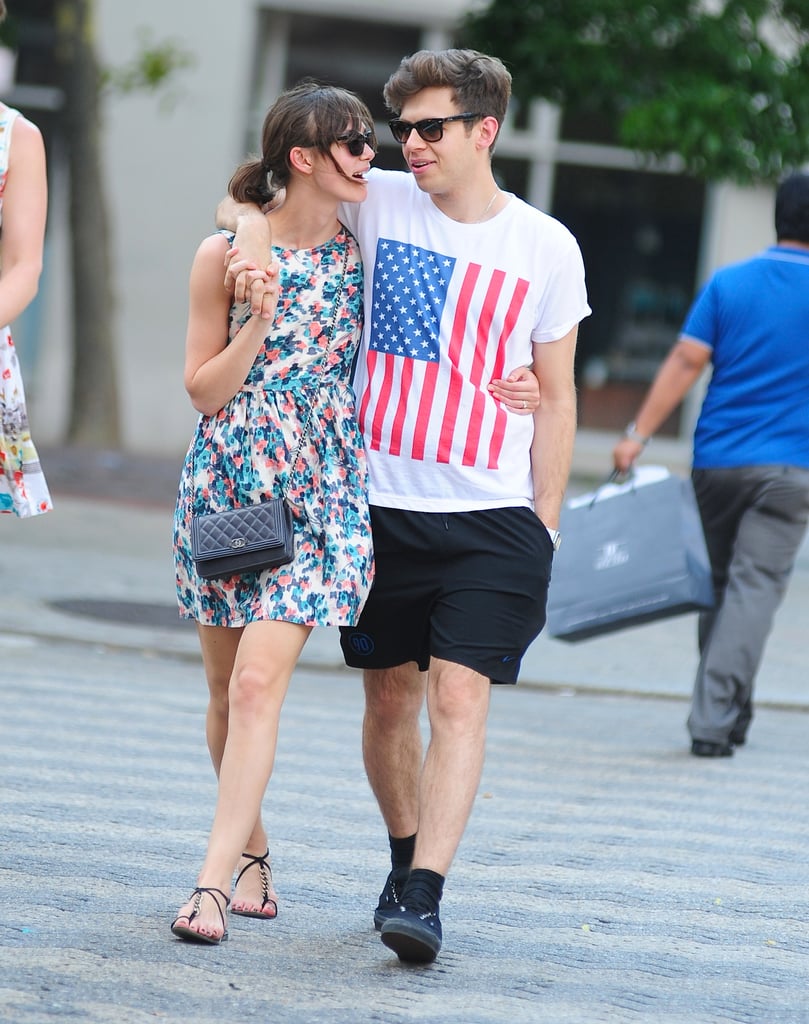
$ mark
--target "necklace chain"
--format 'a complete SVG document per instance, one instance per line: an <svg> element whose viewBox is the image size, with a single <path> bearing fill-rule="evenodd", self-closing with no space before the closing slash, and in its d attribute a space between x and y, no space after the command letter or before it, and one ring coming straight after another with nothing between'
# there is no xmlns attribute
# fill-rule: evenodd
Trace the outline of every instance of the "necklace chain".
<svg viewBox="0 0 809 1024"><path fill-rule="evenodd" d="M495 189L495 190L485 207L480 216L474 223L481 223L491 208L500 191L499 187Z"/></svg>

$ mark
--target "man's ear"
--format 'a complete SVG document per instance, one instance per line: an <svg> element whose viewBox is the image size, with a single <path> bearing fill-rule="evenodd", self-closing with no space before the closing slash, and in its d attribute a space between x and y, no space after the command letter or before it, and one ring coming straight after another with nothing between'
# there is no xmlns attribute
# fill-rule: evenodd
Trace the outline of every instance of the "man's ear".
<svg viewBox="0 0 809 1024"><path fill-rule="evenodd" d="M293 147L289 153L289 162L292 168L304 174L311 174L313 171L312 152L311 148L301 147Z"/></svg>
<svg viewBox="0 0 809 1024"><path fill-rule="evenodd" d="M497 137L500 125L496 118L492 116L485 116L478 124L479 134L478 136L481 148L490 149Z"/></svg>

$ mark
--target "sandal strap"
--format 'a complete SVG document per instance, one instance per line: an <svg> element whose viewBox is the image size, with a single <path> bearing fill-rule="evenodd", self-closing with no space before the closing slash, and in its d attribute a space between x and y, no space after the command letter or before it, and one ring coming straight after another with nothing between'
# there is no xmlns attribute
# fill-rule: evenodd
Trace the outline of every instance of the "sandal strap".
<svg viewBox="0 0 809 1024"><path fill-rule="evenodd" d="M195 917L199 915L202 897L207 894L211 896L219 914L224 932L227 932L227 923L224 912L230 904L230 898L220 889L213 887L196 887L193 891L191 897L195 899L194 909L187 919L189 924ZM224 911L216 897L217 895L222 897L224 904Z"/></svg>
<svg viewBox="0 0 809 1024"><path fill-rule="evenodd" d="M237 884L245 872L255 865L258 865L261 873L265 899L266 900L268 892L268 877L272 879L272 873L270 865L268 861L269 855L269 847L263 855L257 856L245 852L240 856L249 862L239 872L236 878L235 885L239 885ZM266 869L267 874L263 873Z"/></svg>

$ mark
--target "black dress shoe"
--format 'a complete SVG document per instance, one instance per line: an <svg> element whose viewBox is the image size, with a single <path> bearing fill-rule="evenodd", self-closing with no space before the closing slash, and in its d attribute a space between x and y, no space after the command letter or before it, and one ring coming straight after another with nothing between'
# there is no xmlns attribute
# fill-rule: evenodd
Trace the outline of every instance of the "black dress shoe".
<svg viewBox="0 0 809 1024"><path fill-rule="evenodd" d="M703 757L727 757L733 755L733 746L729 743L723 743L699 740L692 740L691 751L692 755Z"/></svg>

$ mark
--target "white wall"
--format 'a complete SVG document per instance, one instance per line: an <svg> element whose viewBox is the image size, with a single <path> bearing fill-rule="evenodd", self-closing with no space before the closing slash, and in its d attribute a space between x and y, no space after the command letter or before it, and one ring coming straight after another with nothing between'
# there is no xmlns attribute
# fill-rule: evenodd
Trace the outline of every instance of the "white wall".
<svg viewBox="0 0 809 1024"><path fill-rule="evenodd" d="M253 58L254 16L250 0L231 0L226 4L202 4L195 0L141 0L136 4L120 4L119 0L102 0L101 38L105 59L116 65L132 55L139 26L151 26L156 36L174 38L195 56L195 67L178 75L176 102L164 112L158 98L140 94L116 100L109 105L106 156L115 229L115 251L119 274L118 284L121 394L126 447L138 451L170 451L186 445L196 418L182 385L188 274L196 246L214 227L214 211L236 163L242 158L243 110Z"/></svg>
<svg viewBox="0 0 809 1024"><path fill-rule="evenodd" d="M770 187L742 187L728 183L710 187L708 191L699 275L701 281L705 280L715 268L753 255L776 240L774 222L774 189Z"/></svg>

